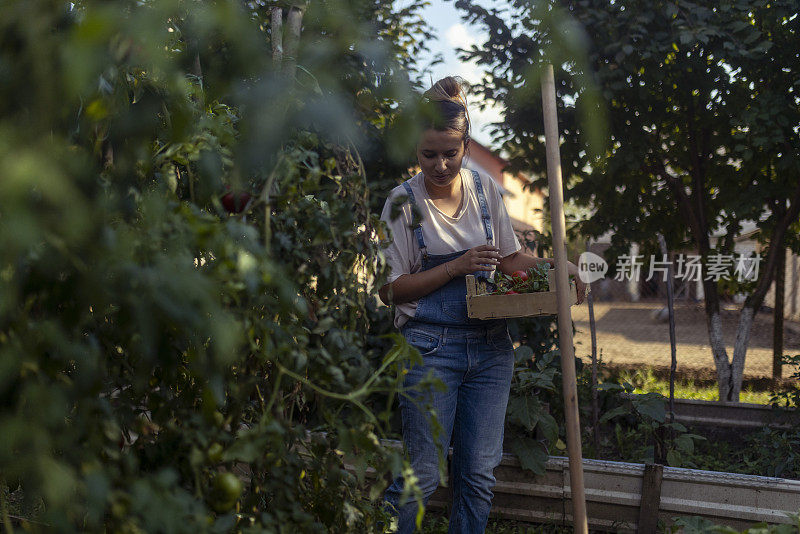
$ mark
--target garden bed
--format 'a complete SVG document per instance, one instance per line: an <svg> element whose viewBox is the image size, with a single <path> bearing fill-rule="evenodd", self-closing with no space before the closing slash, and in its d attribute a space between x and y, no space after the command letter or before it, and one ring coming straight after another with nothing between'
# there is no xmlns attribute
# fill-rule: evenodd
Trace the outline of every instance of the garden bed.
<svg viewBox="0 0 800 534"><path fill-rule="evenodd" d="M651 485L645 503L656 515L662 526L669 526L677 517L688 516L701 517L716 523L742 529L759 522L774 524L793 524L789 515L800 511L800 481L758 476L664 467L657 488ZM553 456L548 459L545 474L538 476L522 469L518 459L510 454L505 454L502 463L495 471L497 482L492 512L493 516L517 521L572 524L568 458ZM641 464L584 459L583 464L589 525L592 529L617 532L635 532L639 526L646 466ZM430 501L431 508L443 510L450 500L448 488L440 488Z"/></svg>
<svg viewBox="0 0 800 534"><path fill-rule="evenodd" d="M795 409L779 409L769 405L746 403L710 401L687 399L675 399L675 420L685 425L716 426L727 428L740 428L759 429L765 427L783 429L788 429L800 426L800 413Z"/></svg>

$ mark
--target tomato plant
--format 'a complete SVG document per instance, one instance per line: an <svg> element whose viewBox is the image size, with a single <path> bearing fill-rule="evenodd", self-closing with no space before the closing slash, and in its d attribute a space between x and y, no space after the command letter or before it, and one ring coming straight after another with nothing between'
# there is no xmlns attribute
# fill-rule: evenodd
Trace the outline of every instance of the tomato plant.
<svg viewBox="0 0 800 534"><path fill-rule="evenodd" d="M422 44L400 44L426 27L418 17L421 2L397 13L390 3L310 3L303 13L302 38L311 44L285 60L273 59L270 41L272 8L289 6L236 0L140 2L88 0L68 3L32 0L4 10L0 26L21 38L1 52L9 82L0 84L0 160L4 169L0 192L0 487L38 505L28 518L59 532L371 532L385 517L378 500L385 478L409 468L400 451L384 447L379 439L390 435L391 406L401 391L402 368L418 357L392 329L389 310L376 306L373 287L387 276L378 235L387 236L373 205L403 173L413 128L395 126L399 98L411 101L413 60ZM228 217L257 197L260 204L245 217ZM378 475L376 484L365 477L368 469ZM326 437L310 441L311 430Z"/></svg>
<svg viewBox="0 0 800 534"><path fill-rule="evenodd" d="M548 273L551 266L547 263L541 263L536 266L523 271L515 271L512 275L508 275L498 270L495 271L492 282L494 289L490 294L499 294L501 295L527 293L545 291L549 291Z"/></svg>
<svg viewBox="0 0 800 534"><path fill-rule="evenodd" d="M211 492L209 496L211 506L216 512L221 513L226 512L233 508L243 491L243 486L241 481L235 474L228 472L217 473L212 482Z"/></svg>

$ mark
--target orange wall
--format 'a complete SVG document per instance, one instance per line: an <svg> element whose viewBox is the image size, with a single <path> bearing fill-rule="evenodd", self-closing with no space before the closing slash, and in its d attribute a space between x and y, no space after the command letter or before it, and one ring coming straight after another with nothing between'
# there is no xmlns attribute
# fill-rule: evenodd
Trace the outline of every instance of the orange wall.
<svg viewBox="0 0 800 534"><path fill-rule="evenodd" d="M507 164L507 162L496 156L484 146L472 141L469 147L468 158L473 161L488 172L496 182L505 187L503 169Z"/></svg>

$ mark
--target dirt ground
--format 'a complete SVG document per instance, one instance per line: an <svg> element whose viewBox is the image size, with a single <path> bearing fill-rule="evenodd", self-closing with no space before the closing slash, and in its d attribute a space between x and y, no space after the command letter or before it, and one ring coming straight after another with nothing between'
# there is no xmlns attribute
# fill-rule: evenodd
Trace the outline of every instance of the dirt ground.
<svg viewBox="0 0 800 534"><path fill-rule="evenodd" d="M641 301L637 302L595 302L594 307L598 352L607 364L625 366L637 364L660 368L670 366L669 324L667 320L659 321L655 316L664 306L663 301ZM698 371L713 372L714 364L709 342L705 311L701 304L675 303L678 372ZM770 377L772 372L772 347L773 325L771 313L760 312L756 315L746 357L744 374L747 378ZM584 304L571 308L576 330L575 338L576 355L587 361L591 359L591 344L588 305ZM739 316L739 311L730 306L722 309L723 334L730 359L732 353ZM800 354L800 323L786 320L784 332L784 354ZM785 368L784 377L788 374Z"/></svg>

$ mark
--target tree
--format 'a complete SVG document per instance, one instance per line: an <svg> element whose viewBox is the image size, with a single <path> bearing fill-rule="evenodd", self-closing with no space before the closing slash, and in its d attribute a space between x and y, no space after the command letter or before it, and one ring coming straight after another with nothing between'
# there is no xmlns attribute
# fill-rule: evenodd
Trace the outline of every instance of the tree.
<svg viewBox="0 0 800 534"><path fill-rule="evenodd" d="M787 245L798 251L797 234L788 231L800 213L800 146L797 129L800 119L798 75L800 61L795 51L799 24L794 2L738 2L712 7L692 1L630 1L510 2L510 13L484 9L478 2L460 0L455 4L466 12L466 18L487 25L489 41L463 53L491 68L477 90L487 98L504 103L507 112L495 131L516 167L543 168L541 105L531 89L536 64L547 53L561 66L559 92L563 166L571 176L567 196L593 208L593 215L580 227L585 236L597 236L613 230L612 255L621 254L630 242L639 242L645 251L657 252L656 233L663 233L673 251L692 245L706 264L713 253L731 254L743 220L756 221L766 249L757 280L746 289L749 293L741 312L732 358L728 357L721 330L718 281L703 280L709 337L718 376L720 400L738 400L752 322L774 277L778 250ZM598 152L586 120L595 111L608 113L606 146ZM709 235L720 227L728 234L715 246ZM567 55L576 43L583 44L582 54ZM594 99L595 90L600 91L602 104Z"/></svg>

